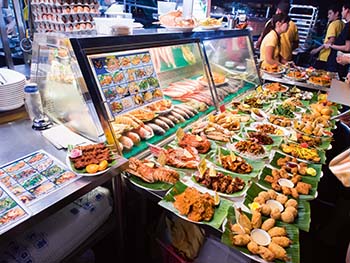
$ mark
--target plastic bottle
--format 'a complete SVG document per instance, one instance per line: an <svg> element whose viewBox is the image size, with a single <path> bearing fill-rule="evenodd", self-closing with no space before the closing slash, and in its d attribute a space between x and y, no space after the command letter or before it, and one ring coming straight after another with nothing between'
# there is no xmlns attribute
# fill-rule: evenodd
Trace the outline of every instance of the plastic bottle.
<svg viewBox="0 0 350 263"><path fill-rule="evenodd" d="M39 118L43 112L43 110L41 98L38 87L36 83L30 83L25 85L24 90L24 97L26 110L28 114L30 119L32 120L35 118Z"/></svg>

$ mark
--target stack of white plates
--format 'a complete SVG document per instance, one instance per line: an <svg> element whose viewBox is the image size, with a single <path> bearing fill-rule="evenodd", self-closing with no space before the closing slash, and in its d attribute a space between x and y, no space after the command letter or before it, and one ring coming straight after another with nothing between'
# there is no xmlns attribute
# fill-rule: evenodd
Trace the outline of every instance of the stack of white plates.
<svg viewBox="0 0 350 263"><path fill-rule="evenodd" d="M24 75L13 70L5 69L0 67L0 111L6 111L16 109L20 107L24 104L24 90L25 80L26 80Z"/></svg>

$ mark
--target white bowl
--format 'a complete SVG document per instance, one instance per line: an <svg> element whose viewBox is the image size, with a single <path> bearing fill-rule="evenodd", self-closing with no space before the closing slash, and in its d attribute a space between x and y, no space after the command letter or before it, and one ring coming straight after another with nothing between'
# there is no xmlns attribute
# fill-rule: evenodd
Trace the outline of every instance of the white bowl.
<svg viewBox="0 0 350 263"><path fill-rule="evenodd" d="M253 229L250 234L253 241L257 243L258 245L265 246L269 245L271 242L271 238L269 234L264 230L260 229Z"/></svg>

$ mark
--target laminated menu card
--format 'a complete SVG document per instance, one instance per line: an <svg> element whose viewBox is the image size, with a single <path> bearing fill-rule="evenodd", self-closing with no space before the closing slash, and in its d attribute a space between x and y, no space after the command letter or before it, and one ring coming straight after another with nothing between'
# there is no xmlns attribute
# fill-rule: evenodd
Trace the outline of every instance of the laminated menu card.
<svg viewBox="0 0 350 263"><path fill-rule="evenodd" d="M21 202L9 193L7 192L6 191L4 187L0 185L0 234L4 233L5 232L16 225L17 225L31 216L31 213L23 206L22 206Z"/></svg>
<svg viewBox="0 0 350 263"><path fill-rule="evenodd" d="M24 204L29 205L34 202L57 190L63 186L79 178L79 176L66 168L66 166L54 157L43 150L39 150L37 151L6 164L0 167L0 181L6 191L15 196Z"/></svg>
<svg viewBox="0 0 350 263"><path fill-rule="evenodd" d="M159 82L148 50L141 51L129 53L124 52L103 54L89 56L89 60L100 92L105 102L106 101L113 116L123 113L163 98L163 94L160 88Z"/></svg>

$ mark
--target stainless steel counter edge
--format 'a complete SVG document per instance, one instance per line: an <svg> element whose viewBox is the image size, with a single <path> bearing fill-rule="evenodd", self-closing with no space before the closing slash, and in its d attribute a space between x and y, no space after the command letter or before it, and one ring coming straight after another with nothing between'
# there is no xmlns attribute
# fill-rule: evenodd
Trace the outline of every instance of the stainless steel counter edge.
<svg viewBox="0 0 350 263"><path fill-rule="evenodd" d="M1 239L11 234L17 233L22 231L31 225L35 224L42 219L52 214L98 186L107 182L116 176L120 175L120 172L125 169L129 161L121 156L117 166L112 167L109 171L102 175L91 177L83 177L49 194L45 197L28 206L32 213L32 216L25 221L1 235ZM29 154L40 149L44 150L64 163L65 163L66 151L64 150L58 150L42 135L40 131L34 131L31 127L31 122L28 120L22 120L0 125L0 134L2 139L2 143L0 153L0 165L2 165Z"/></svg>

